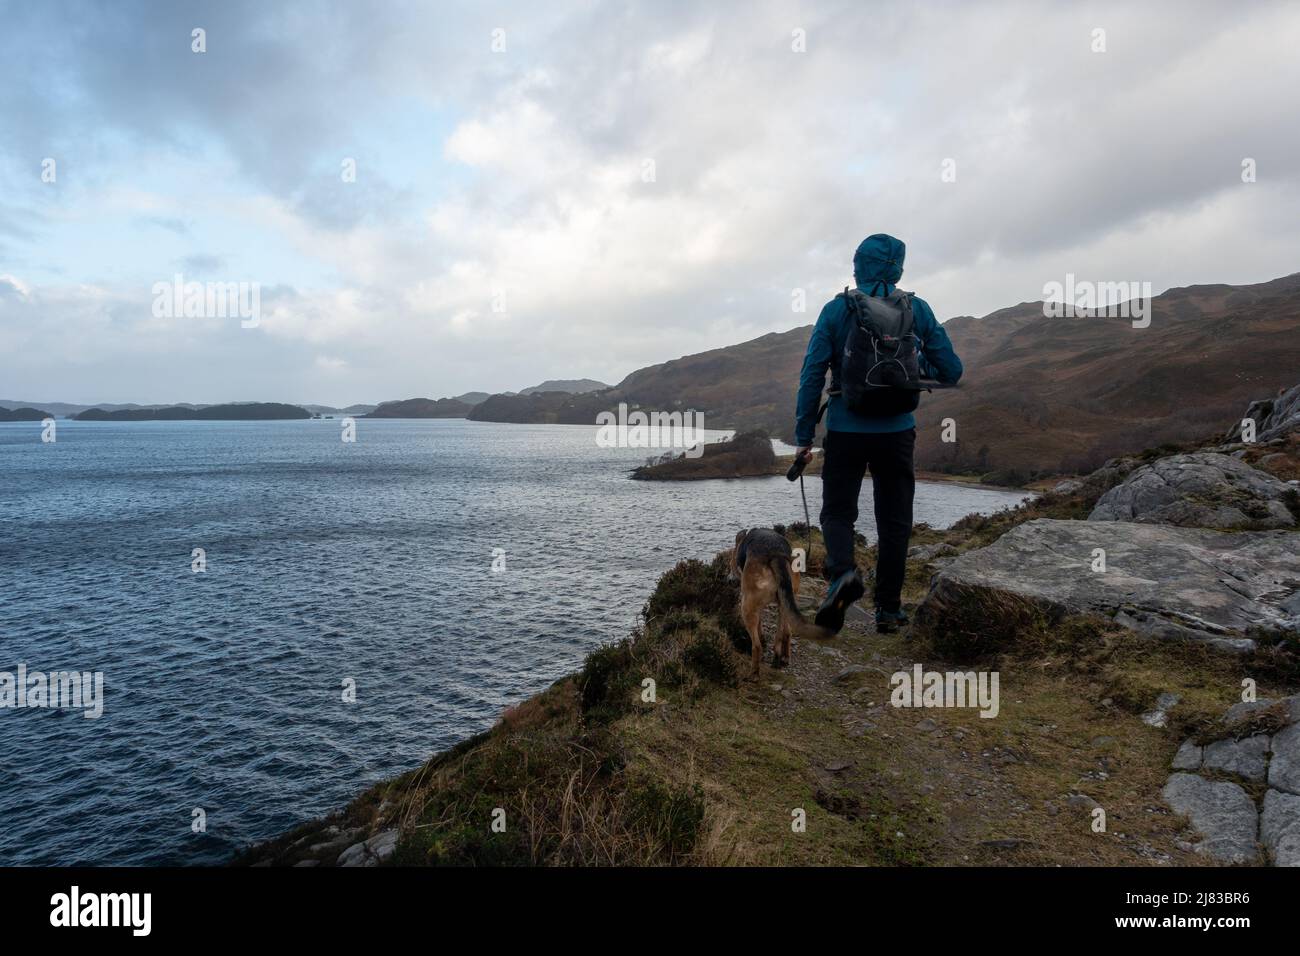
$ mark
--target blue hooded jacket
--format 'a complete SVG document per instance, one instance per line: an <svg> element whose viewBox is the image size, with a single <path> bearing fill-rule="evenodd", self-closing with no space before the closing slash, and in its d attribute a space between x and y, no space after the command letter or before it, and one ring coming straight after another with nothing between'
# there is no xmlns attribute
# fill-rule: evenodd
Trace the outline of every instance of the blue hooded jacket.
<svg viewBox="0 0 1300 956"><path fill-rule="evenodd" d="M842 297L835 297L823 307L810 338L800 377L796 411L796 443L800 446L812 445L814 439L817 414L828 368L840 365L849 329L846 303ZM868 295L883 296L892 293L903 272L905 243L887 234L875 234L864 239L854 254L854 276L857 287ZM962 375L963 367L944 330L925 301L914 296L912 302L915 332L919 341L918 360L922 376L949 384L955 384ZM903 431L915 427L912 413L880 418L869 418L852 413L838 396L831 396L827 416L827 429L833 431L880 433Z"/></svg>

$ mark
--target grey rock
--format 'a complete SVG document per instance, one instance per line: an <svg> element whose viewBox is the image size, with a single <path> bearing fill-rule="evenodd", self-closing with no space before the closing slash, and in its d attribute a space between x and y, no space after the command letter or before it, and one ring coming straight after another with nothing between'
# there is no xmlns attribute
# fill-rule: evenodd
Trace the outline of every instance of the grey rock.
<svg viewBox="0 0 1300 956"><path fill-rule="evenodd" d="M1256 646L1244 633L1251 627L1273 632L1300 628L1300 596L1300 535L1279 531L1225 533L1208 530L1126 522L1040 519L1017 526L987 547L962 554L933 576L930 591L917 610L918 629L942 639L948 626L962 627L962 603L999 591L1057 617L1071 612L1111 615L1116 622L1153 638L1196 638L1223 650L1246 651ZM1098 573L1091 570L1094 548L1105 549L1108 570Z"/></svg>
<svg viewBox="0 0 1300 956"><path fill-rule="evenodd" d="M1096 809L1099 805L1097 801L1089 796L1077 793L1068 795L1067 800L1067 805L1070 809L1089 811Z"/></svg>
<svg viewBox="0 0 1300 956"><path fill-rule="evenodd" d="M294 868L309 868L319 866L319 861L314 859L303 859L294 864Z"/></svg>
<svg viewBox="0 0 1300 956"><path fill-rule="evenodd" d="M1200 768L1203 757L1203 748L1195 744L1193 740L1188 739L1181 745L1172 762L1172 768L1176 770L1194 771Z"/></svg>
<svg viewBox="0 0 1300 956"><path fill-rule="evenodd" d="M342 867L357 867L366 865L367 854L364 841L351 846L341 853L335 864Z"/></svg>
<svg viewBox="0 0 1300 956"><path fill-rule="evenodd" d="M1273 755L1268 768L1268 783L1270 787L1300 796L1300 723L1289 725L1272 737L1272 751Z"/></svg>
<svg viewBox="0 0 1300 956"><path fill-rule="evenodd" d="M1263 734L1238 740L1221 740L1210 743L1204 747L1202 768L1236 775L1252 781L1264 781L1268 764L1269 738Z"/></svg>
<svg viewBox="0 0 1300 956"><path fill-rule="evenodd" d="M1130 521L1168 524L1186 527L1271 529L1295 527L1296 520L1282 499L1288 489L1285 483L1230 456L1209 452L1196 452L1162 458L1135 470L1124 481L1101 496L1089 517L1088 521Z"/></svg>
<svg viewBox="0 0 1300 956"><path fill-rule="evenodd" d="M1300 385L1296 385L1275 398L1252 402L1248 407L1243 418L1255 419L1256 424L1256 442L1267 441L1281 437L1300 428ZM1228 440L1238 439L1241 434L1241 421L1233 423L1226 436Z"/></svg>
<svg viewBox="0 0 1300 956"><path fill-rule="evenodd" d="M343 852L338 858L337 865L341 867L373 867L392 856L395 851L399 833L395 828L379 833L360 843L355 844Z"/></svg>
<svg viewBox="0 0 1300 956"><path fill-rule="evenodd" d="M1283 699L1288 715L1289 722L1300 722L1300 693Z"/></svg>
<svg viewBox="0 0 1300 956"><path fill-rule="evenodd" d="M956 548L947 543L940 542L929 545L921 545L911 548L908 553L908 558L925 562L931 561L936 558L956 555Z"/></svg>
<svg viewBox="0 0 1300 956"><path fill-rule="evenodd" d="M1079 479L1066 479L1057 483L1052 489L1053 492L1059 494L1069 494L1079 490L1084 486L1084 482Z"/></svg>
<svg viewBox="0 0 1300 956"><path fill-rule="evenodd" d="M1164 799L1177 814L1186 817L1202 838L1195 850L1221 863L1258 863L1256 840L1258 828L1258 815L1251 799L1239 785L1229 782L1211 782L1190 773L1176 773L1170 776L1162 792Z"/></svg>
<svg viewBox="0 0 1300 956"><path fill-rule="evenodd" d="M1260 699L1255 701L1245 702L1240 702L1231 706L1225 713L1222 719L1222 723L1229 726L1247 719L1251 714L1267 709L1275 702L1268 699Z"/></svg>
<svg viewBox="0 0 1300 956"><path fill-rule="evenodd" d="M1270 789L1265 794L1260 822L1260 839L1267 849L1276 866L1300 866L1300 796Z"/></svg>
<svg viewBox="0 0 1300 956"><path fill-rule="evenodd" d="M371 838L366 843L367 850L377 859L382 862L391 857L395 851L399 837L399 832L395 829L390 829L382 832Z"/></svg>
<svg viewBox="0 0 1300 956"><path fill-rule="evenodd" d="M1107 460L1101 468L1094 471L1083 479L1083 484L1085 488L1099 495L1122 482L1134 470L1143 464L1139 459L1125 457Z"/></svg>
<svg viewBox="0 0 1300 956"><path fill-rule="evenodd" d="M1165 691L1159 695L1153 709L1141 715L1140 720L1152 727L1161 728L1166 726L1168 722L1168 712L1180 702L1180 696Z"/></svg>
<svg viewBox="0 0 1300 956"><path fill-rule="evenodd" d="M1230 707L1220 721L1228 731L1239 737L1244 735L1244 730L1256 715L1263 711L1269 710L1273 711L1273 716L1280 716L1283 724L1300 722L1300 694L1276 700L1265 698L1250 702L1241 702Z"/></svg>
<svg viewBox="0 0 1300 956"><path fill-rule="evenodd" d="M355 828L342 832L336 827L331 827L324 833L333 835L332 839L313 844L308 847L308 852L312 853L327 852L332 852L336 853L351 845L363 831L359 828Z"/></svg>

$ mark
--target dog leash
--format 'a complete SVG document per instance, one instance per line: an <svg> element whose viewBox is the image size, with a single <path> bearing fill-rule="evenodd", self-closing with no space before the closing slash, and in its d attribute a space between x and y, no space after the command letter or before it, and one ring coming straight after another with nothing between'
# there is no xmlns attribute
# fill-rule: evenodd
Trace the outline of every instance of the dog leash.
<svg viewBox="0 0 1300 956"><path fill-rule="evenodd" d="M810 516L806 496L803 472L812 455L810 451L808 460L796 459L788 471L786 477L790 482L798 478L805 519L805 526L807 538L807 550L805 556L805 562L811 562L812 541ZM821 420L829 405L829 399L821 405L814 425L814 429ZM832 394L837 394L833 390Z"/></svg>
<svg viewBox="0 0 1300 956"><path fill-rule="evenodd" d="M801 470L799 477L800 490L805 518L805 524L807 540L807 551L805 557L805 562L811 561L812 540L810 519L804 483L804 478Z"/></svg>

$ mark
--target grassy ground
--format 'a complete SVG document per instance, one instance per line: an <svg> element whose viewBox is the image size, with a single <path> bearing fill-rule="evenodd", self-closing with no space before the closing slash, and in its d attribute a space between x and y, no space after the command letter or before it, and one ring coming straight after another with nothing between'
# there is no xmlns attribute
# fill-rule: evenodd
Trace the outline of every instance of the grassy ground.
<svg viewBox="0 0 1300 956"><path fill-rule="evenodd" d="M342 849L381 829L401 828L394 862L405 864L870 865L1194 865L1202 862L1159 797L1175 749L1239 699L1241 677L1255 677L1261 698L1294 691L1294 670L1272 658L1236 658L1178 644L1144 641L1104 620L1072 619L1049 630L1026 628L1012 648L974 664L952 665L912 629L881 636L863 613L852 614L844 631L831 641L795 640L791 667L745 680L748 640L736 616L737 590L726 578L725 554L710 564L686 561L664 575L647 604L637 634L591 654L582 672L507 711L495 728L406 775L372 789L343 811L250 851L239 862L272 865L335 861ZM987 720L971 709L915 709L890 706L891 676L918 663L927 670L998 671L1001 713ZM1086 516L1094 491L1044 496L1015 511L966 519L947 531L918 526L913 545L947 545L958 552L982 546L1024 519ZM1138 718L1167 690L1181 697L1166 728L1153 728ZM933 566L909 561L904 603L913 607L925 593ZM825 588L814 572L805 576L801 601L812 606ZM824 551L815 535L809 566L816 573ZM1105 811L1105 832L1094 831L1095 806ZM800 525L785 532L800 546L806 533ZM860 564L870 568L874 556L864 548Z"/></svg>

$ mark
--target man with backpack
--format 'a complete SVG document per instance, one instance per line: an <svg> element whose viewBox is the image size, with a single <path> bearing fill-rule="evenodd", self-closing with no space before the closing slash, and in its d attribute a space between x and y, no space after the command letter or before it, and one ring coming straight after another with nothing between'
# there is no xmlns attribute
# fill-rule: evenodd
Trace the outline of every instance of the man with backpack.
<svg viewBox="0 0 1300 956"><path fill-rule="evenodd" d="M826 372L832 374L822 475L823 501L820 519L826 550L825 575L831 584L815 623L835 633L841 629L848 606L862 597L866 589L854 558L854 530L862 481L869 468L872 481L878 548L874 601L877 631L890 632L909 621L900 604L913 511L915 424L912 413L918 406L921 389L954 385L962 375L962 363L926 301L894 287L904 271L905 244L892 236L876 233L859 244L854 256L855 285L824 305L810 338L801 373L796 412L797 459L810 461Z"/></svg>

